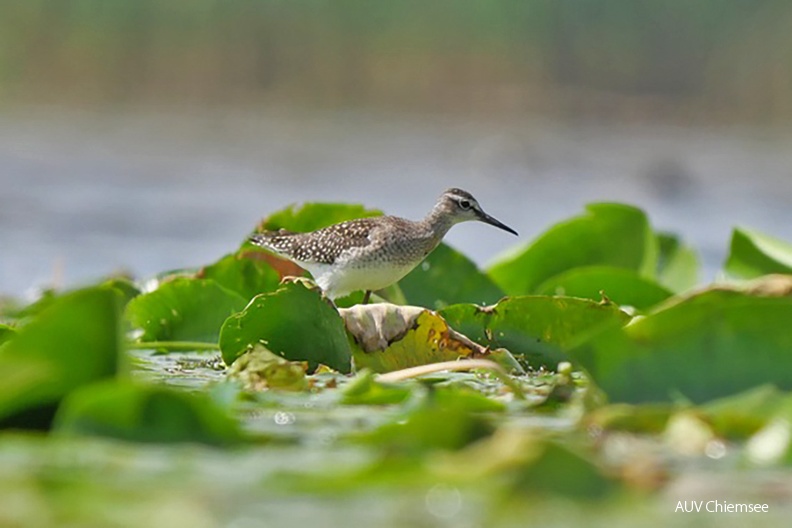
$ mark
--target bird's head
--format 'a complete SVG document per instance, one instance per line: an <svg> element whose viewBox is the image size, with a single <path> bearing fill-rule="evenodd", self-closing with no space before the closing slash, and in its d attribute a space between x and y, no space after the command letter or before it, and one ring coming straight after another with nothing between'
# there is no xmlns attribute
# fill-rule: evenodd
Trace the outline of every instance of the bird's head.
<svg viewBox="0 0 792 528"><path fill-rule="evenodd" d="M439 198L434 209L435 214L441 214L451 219L454 223L458 223L466 221L480 221L494 226L516 235L518 234L515 230L507 226L498 220L483 211L477 200L468 192L456 188L452 188L445 191Z"/></svg>

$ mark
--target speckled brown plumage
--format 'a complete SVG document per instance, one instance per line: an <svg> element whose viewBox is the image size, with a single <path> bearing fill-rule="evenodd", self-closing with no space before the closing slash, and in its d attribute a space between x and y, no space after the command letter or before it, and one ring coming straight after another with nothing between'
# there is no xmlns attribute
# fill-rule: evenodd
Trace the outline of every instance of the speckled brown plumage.
<svg viewBox="0 0 792 528"><path fill-rule="evenodd" d="M319 286L332 298L357 290L377 290L399 280L424 259L440 242L449 229L456 223L468 220L480 220L514 232L482 211L474 198L467 192L457 189L449 189L443 194L427 217L418 222L392 216L371 217L342 222L309 233L265 232L251 236L251 242L288 258L311 272Z"/></svg>

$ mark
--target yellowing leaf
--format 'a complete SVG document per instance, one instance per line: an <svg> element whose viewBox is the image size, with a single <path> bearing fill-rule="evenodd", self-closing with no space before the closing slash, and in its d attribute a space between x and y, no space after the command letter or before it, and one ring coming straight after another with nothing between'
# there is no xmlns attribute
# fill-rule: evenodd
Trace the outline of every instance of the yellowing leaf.
<svg viewBox="0 0 792 528"><path fill-rule="evenodd" d="M291 391L302 391L310 387L305 375L307 367L306 362L295 362L289 361L274 354L262 345L256 344L252 349L236 359L229 369L227 375L229 379L240 381L246 390L256 390L275 389Z"/></svg>
<svg viewBox="0 0 792 528"><path fill-rule="evenodd" d="M405 307L383 303L371 305L359 305L352 308L339 310L349 333L356 369L368 368L376 372L387 372L420 365L464 358L489 358L500 362L510 369L520 369L517 363L506 350L494 352L476 343L449 327L448 323L434 311L410 306Z"/></svg>

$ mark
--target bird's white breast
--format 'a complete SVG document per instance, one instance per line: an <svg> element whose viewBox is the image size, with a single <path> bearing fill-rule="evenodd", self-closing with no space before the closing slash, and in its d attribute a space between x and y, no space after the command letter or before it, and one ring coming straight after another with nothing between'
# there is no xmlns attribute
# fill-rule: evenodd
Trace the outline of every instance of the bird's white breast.
<svg viewBox="0 0 792 528"><path fill-rule="evenodd" d="M331 298L335 298L346 295L352 292L362 290L370 290L374 291L382 289L400 280L415 267L415 263L398 266L382 262L372 262L366 267L347 263L328 264L310 263L301 263L311 274L320 288Z"/></svg>

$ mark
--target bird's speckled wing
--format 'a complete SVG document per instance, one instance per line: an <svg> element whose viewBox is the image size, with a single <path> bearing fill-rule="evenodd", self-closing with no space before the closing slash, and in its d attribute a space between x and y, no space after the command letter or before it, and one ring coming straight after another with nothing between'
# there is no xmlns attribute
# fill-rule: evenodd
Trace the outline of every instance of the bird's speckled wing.
<svg viewBox="0 0 792 528"><path fill-rule="evenodd" d="M339 223L308 233L298 233L266 232L251 236L250 240L255 244L283 255L297 262L312 262L324 264L334 264L344 251L367 246L372 242L370 236L376 225L375 219L369 218L363 218Z"/></svg>

